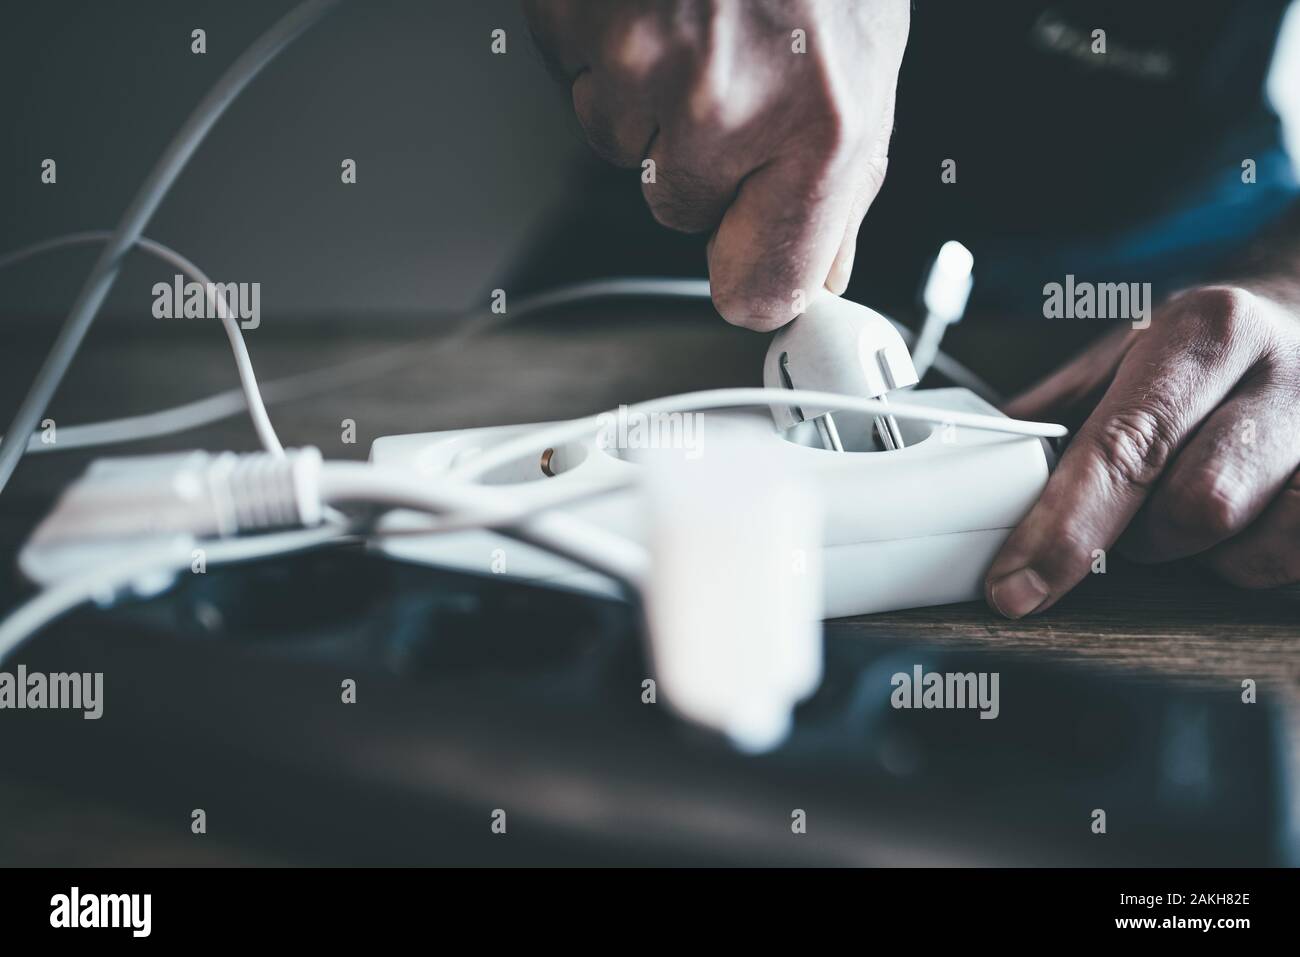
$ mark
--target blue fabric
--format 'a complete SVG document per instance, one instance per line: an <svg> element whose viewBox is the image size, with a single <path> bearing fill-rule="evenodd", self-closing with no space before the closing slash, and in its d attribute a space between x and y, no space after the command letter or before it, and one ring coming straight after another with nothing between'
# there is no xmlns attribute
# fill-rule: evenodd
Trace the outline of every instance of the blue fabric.
<svg viewBox="0 0 1300 957"><path fill-rule="evenodd" d="M998 0L918 0L900 79L888 177L860 232L852 296L894 307L915 301L926 266L944 240L959 239L975 253L974 307L1041 311L1043 284L1064 281L1067 274L1092 282L1150 282L1156 295L1213 275L1300 199L1300 188L1283 144L1279 122L1266 101L1265 84L1286 0L1144 0L1140 3L1105 0ZM1256 183L1242 183L1242 160L1256 160ZM1093 29L1105 27L1106 53L1093 53ZM956 182L943 182L940 169L949 158L956 163Z"/></svg>
<svg viewBox="0 0 1300 957"><path fill-rule="evenodd" d="M1056 243L1044 242L1042 237L991 240L981 245L978 268L983 302L1018 308L1041 304L1041 287L1046 282L1059 282L1069 273L1081 280L1124 282L1151 282L1156 297L1192 283L1213 278L1215 273L1265 230L1285 215L1300 194L1291 159L1277 143L1258 153L1251 144L1233 143L1220 163L1213 164L1203 178L1186 183L1166 212L1139 220L1130 227L1082 239L1067 238ZM1242 182L1241 158L1256 160L1256 182L1248 186Z"/></svg>

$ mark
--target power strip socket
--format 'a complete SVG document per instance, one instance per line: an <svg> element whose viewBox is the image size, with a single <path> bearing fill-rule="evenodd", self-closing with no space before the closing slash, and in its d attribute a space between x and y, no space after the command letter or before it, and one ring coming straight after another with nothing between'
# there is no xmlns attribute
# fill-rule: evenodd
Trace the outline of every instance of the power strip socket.
<svg viewBox="0 0 1300 957"><path fill-rule="evenodd" d="M822 500L825 516L823 548L826 617L839 617L973 600L982 596L983 575L1002 543L1040 495L1049 474L1049 450L1042 439L950 425L902 422L906 448L889 451L858 451L872 448L870 416L840 412L835 415L845 452L821 449L814 426L808 422L787 433L778 432L767 409L701 412L677 433L679 441L663 443L654 429L618 430L617 441L604 448L596 435L520 458L483 475L482 482L507 490L538 482L566 483L574 487L637 472L652 457L695 457L726 452L738 444L797 475ZM612 595L616 588L605 578L541 550L489 531L476 530L440 535L400 535L378 538L372 546L399 560L501 575ZM422 479L435 482L459 461L547 423L380 437L371 447L372 464L411 470ZM645 506L636 486L563 506L562 510L637 541L646 542ZM907 391L905 401L938 410L1000 415L994 408L964 388ZM428 520L423 516L396 511L383 518L384 528L413 528Z"/></svg>

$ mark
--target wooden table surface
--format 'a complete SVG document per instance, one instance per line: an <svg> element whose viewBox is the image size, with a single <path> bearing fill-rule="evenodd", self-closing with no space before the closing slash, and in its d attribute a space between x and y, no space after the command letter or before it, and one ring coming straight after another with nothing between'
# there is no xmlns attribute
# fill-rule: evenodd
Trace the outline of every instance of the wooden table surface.
<svg viewBox="0 0 1300 957"><path fill-rule="evenodd" d="M728 327L703 304L606 302L540 314L454 347L439 347L438 320L358 318L285 322L270 316L247 339L260 378L267 380L400 347L402 363L368 380L349 382L311 398L273 406L270 412L285 445L316 444L327 457L362 459L379 435L568 417L686 389L759 384L765 337ZM1003 621L979 602L840 620L829 626L841 634L912 636L974 652L984 650L1086 662L1102 669L1161 673L1189 683L1239 686L1243 678L1257 679L1262 695L1279 696L1293 717L1300 714L1300 589L1247 593L1216 582L1192 563L1140 568L1114 558L1106 575L1095 575L1048 613L1017 622ZM51 412L60 425L148 411L237 385L222 330L209 320L139 320L102 323L92 334ZM966 321L947 343L962 360L1007 392L1026 384L1085 339L1085 330ZM0 579L0 607L12 606L20 590L11 556L63 483L85 467L90 455L71 452L29 457L0 499L0 545L11 571ZM54 324L10 319L0 351L0 406L7 418L26 388L54 331ZM120 449L120 453L196 448L254 449L256 440L246 417L239 416L193 432ZM47 795L36 801L20 784L0 785L0 803L13 808L39 805L55 817ZM342 420L356 422L356 443L342 442Z"/></svg>

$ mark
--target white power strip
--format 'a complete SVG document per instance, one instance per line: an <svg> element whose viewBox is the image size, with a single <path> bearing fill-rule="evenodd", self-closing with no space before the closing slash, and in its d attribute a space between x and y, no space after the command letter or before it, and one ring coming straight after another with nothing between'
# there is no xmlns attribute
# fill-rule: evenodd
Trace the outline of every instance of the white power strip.
<svg viewBox="0 0 1300 957"><path fill-rule="evenodd" d="M618 475L634 480L651 457L669 461L745 451L788 471L820 497L824 510L825 615L835 617L972 600L981 597L983 576L998 548L1039 495L1048 477L1048 454L1040 438L911 421L902 424L907 447L896 451L852 451L870 447L871 416L840 413L836 416L846 452L829 452L817 446L817 433L810 422L785 435L776 431L769 412L760 410L710 411L672 434L687 441L660 443L655 428L626 434L627 447L602 447L596 435L529 454L487 473L481 481L507 491L541 482L563 484L578 496L559 509L641 543L647 542L646 507L638 486L582 499L583 484L597 488ZM396 535L377 539L371 546L396 559L487 574L500 574L603 594L615 590L607 579L542 550L488 531L471 530L438 536ZM372 444L371 463L405 470L432 483L470 457L534 429L534 424L380 437ZM965 389L909 391L907 402L944 411L998 415L996 410ZM428 519L421 514L397 511L383 518L384 529L416 528Z"/></svg>

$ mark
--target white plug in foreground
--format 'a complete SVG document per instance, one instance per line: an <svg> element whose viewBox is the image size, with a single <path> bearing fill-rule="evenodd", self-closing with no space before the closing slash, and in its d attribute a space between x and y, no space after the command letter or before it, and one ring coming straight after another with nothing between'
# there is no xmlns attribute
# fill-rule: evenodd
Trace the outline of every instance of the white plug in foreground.
<svg viewBox="0 0 1300 957"><path fill-rule="evenodd" d="M822 537L820 501L812 488L750 450L721 441L698 460L669 460L658 457L647 463L648 545L653 561L643 590L655 677L664 698L683 718L725 734L740 749L758 753L781 743L790 728L794 706L819 686L822 672Z"/></svg>

